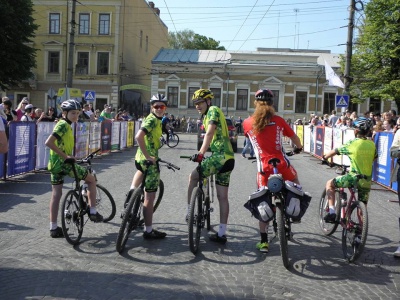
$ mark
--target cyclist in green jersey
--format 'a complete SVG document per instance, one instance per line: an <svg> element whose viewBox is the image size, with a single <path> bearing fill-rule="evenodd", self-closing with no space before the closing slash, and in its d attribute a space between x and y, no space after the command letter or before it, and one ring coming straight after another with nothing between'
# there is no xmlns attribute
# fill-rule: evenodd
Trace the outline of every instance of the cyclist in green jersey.
<svg viewBox="0 0 400 300"><path fill-rule="evenodd" d="M203 122L206 132L201 148L198 154L193 155L192 160L197 162L201 162L201 169L203 176L207 177L212 174L216 174L216 184L217 196L220 208L220 223L218 233L209 236L210 240L218 243L225 244L227 240L225 233L226 233L229 212L228 191L231 172L234 168L234 154L230 140L225 117L219 107L215 106L211 106L211 101L214 97L211 91L206 89L200 89L195 92L192 98L193 103L200 114L204 116ZM188 207L190 202L190 198L193 190L197 184L199 179L199 174L196 167L190 175L189 179L188 194ZM211 156L203 160L204 156L209 147L212 152Z"/></svg>
<svg viewBox="0 0 400 300"><path fill-rule="evenodd" d="M50 153L48 169L51 173L52 194L50 202L50 236L53 238L63 237L63 233L61 228L57 226L57 219L59 204L62 194L62 189L64 181L64 177L67 175L74 178L74 174L72 170L72 165L63 162L68 158L73 158L74 140L73 130L71 124L77 122L80 114L81 107L80 103L75 100L67 100L62 103L61 107L63 118L55 125L53 132L46 141L45 145L50 148ZM96 181L94 175L90 174L86 168L76 164L75 168L80 179L85 181L88 186L88 196L90 208L89 217L91 221L100 222L104 219L96 210Z"/></svg>
<svg viewBox="0 0 400 300"><path fill-rule="evenodd" d="M356 138L338 148L332 150L323 156L324 161L333 156L343 154L348 156L350 160L350 166L349 173L329 180L326 184L326 188L329 205L329 213L324 218L325 222L334 222L336 218L334 203L335 199L334 195L335 187L347 187L353 184L357 179L356 175L359 174L366 175L368 179L360 179L358 182L359 200L364 202L367 204L371 186L373 161L377 158L377 151L374 142L366 138L372 128L373 124L372 119L361 117L357 119L353 122Z"/></svg>
<svg viewBox="0 0 400 300"><path fill-rule="evenodd" d="M145 197L143 207L143 211L145 226L145 230L142 236L146 239L161 239L166 237L166 233L153 229L152 225L153 217L153 205L160 178L160 171L157 163L158 157L158 150L160 147L160 138L162 134L162 118L167 107L168 102L165 96L161 94L153 95L150 101L151 107L151 113L144 119L138 132L135 137L139 146L135 158L135 164L137 171L134 175L129 193L132 193L135 188L139 187L142 181L144 171L148 168L148 171L145 184ZM150 162L152 163L149 167L145 162Z"/></svg>

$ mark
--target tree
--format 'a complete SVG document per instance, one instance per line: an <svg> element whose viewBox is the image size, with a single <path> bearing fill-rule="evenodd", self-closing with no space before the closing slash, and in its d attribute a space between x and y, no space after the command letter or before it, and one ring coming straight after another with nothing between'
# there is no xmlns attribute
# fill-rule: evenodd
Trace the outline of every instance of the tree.
<svg viewBox="0 0 400 300"><path fill-rule="evenodd" d="M351 87L351 95L355 102L362 102L368 97L377 98L389 101L395 101L398 107L400 103L400 2L397 0L371 0L365 7L365 19L364 23L360 29L360 33L354 48L355 49L351 63L352 67L351 74L353 81Z"/></svg>
<svg viewBox="0 0 400 300"><path fill-rule="evenodd" d="M4 90L32 77L32 68L36 67L36 50L27 44L31 43L38 26L34 24L34 20L32 17L33 5L31 0L15 0L11 1L5 0L0 0L0 11L3 12L0 21L0 56L1 60L0 75L0 88Z"/></svg>
<svg viewBox="0 0 400 300"><path fill-rule="evenodd" d="M170 31L169 36L169 46L174 49L187 49L208 50L226 50L225 47L219 45L219 42L211 38L197 34L196 34L191 30L182 30L184 31L179 31L175 33Z"/></svg>

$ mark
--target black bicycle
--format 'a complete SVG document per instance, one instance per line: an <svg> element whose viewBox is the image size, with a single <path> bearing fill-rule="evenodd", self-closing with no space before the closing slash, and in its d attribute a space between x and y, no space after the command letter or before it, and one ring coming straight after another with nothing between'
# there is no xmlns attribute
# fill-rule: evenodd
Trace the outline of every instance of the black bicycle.
<svg viewBox="0 0 400 300"><path fill-rule="evenodd" d="M204 177L201 171L201 162L199 162L197 170L199 174L199 179L198 186L194 188L191 197L189 208L189 213L187 221L188 225L188 239L189 247L192 253L194 254L198 253L201 234L202 229L206 226L207 231L210 231L211 227L211 213L214 209L210 207L210 204L214 202L214 174L208 177ZM191 160L193 158L190 156L181 156L179 157Z"/></svg>
<svg viewBox="0 0 400 300"><path fill-rule="evenodd" d="M170 131L169 129L168 134L168 142L166 139L163 135L160 138L160 148L163 147L164 144L171 148L172 148L176 147L179 143L179 137L178 135Z"/></svg>
<svg viewBox="0 0 400 300"><path fill-rule="evenodd" d="M84 220L84 216L89 213L89 208L86 184L81 185L75 166L75 163L84 164L86 169L96 177L96 208L99 213L103 215L103 222L107 222L113 219L116 213L116 207L114 199L108 190L103 186L97 183L97 178L96 173L91 164L91 160L100 149L99 149L83 159L75 161L75 159L66 159L65 162L71 164L75 179L74 182L74 188L67 192L62 202L60 210L61 212L61 220L63 233L68 243L74 245L78 244L82 236L84 226L89 219Z"/></svg>
<svg viewBox="0 0 400 300"><path fill-rule="evenodd" d="M130 196L130 198L124 212L123 217L117 238L116 243L116 249L120 254L124 249L126 244L129 237L130 233L138 227L142 223L141 220L142 209L144 201L144 194L145 182L148 171L147 167L143 174L142 184L136 189L133 192ZM180 168L169 162L159 159L157 162L159 166L164 166L169 169L174 171L176 170L180 170ZM156 209L160 203L162 196L161 192L161 197L157 197L160 199L157 204L153 209ZM147 166L149 166L153 163L150 161L146 161Z"/></svg>

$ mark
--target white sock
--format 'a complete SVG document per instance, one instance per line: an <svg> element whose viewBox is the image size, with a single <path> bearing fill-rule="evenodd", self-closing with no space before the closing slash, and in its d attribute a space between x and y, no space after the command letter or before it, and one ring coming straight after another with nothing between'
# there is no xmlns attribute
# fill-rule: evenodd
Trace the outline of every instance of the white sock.
<svg viewBox="0 0 400 300"><path fill-rule="evenodd" d="M136 187L132 185L130 186L130 190L132 190L136 189Z"/></svg>
<svg viewBox="0 0 400 300"><path fill-rule="evenodd" d="M152 232L152 225L148 226L145 225L145 231L148 233Z"/></svg>
<svg viewBox="0 0 400 300"><path fill-rule="evenodd" d="M90 207L90 214L96 214L97 213L97 209L94 207L95 208Z"/></svg>
<svg viewBox="0 0 400 300"><path fill-rule="evenodd" d="M225 236L227 225L228 224L221 224L219 225L218 236L222 237L224 234Z"/></svg>
<svg viewBox="0 0 400 300"><path fill-rule="evenodd" d="M57 222L50 222L50 230L55 230L58 226L57 227Z"/></svg>
<svg viewBox="0 0 400 300"><path fill-rule="evenodd" d="M335 214L336 213L335 208L334 206L330 206L329 209L329 214Z"/></svg>

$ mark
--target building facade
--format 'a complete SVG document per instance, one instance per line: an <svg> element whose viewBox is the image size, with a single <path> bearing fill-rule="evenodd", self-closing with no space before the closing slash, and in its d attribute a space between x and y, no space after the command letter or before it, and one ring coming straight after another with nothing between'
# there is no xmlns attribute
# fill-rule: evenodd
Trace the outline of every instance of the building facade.
<svg viewBox="0 0 400 300"><path fill-rule="evenodd" d="M211 50L184 50L162 49L154 58L152 62L152 94L159 92L166 94L169 101L168 113L181 117L198 117L197 111L194 109L191 98L195 90L202 88L210 89L215 95L214 104L220 107L227 116L246 118L254 112L254 94L258 89L267 88L273 91L275 98L275 108L278 115L293 121L297 119L309 119L311 112L318 115L329 114L336 108L335 97L342 92L341 88L327 85L324 67L326 60L332 68L339 68L339 54L332 54L328 51L313 50L260 48L253 52L235 52ZM360 113L368 110L369 101L361 105L353 105L349 108ZM382 103L378 110L383 109L390 109L390 104Z"/></svg>
<svg viewBox="0 0 400 300"><path fill-rule="evenodd" d="M31 46L37 49L37 68L32 72L36 75L31 80L21 83L18 87L2 92L2 96L7 96L14 101L15 107L23 97L27 96L34 105L43 108L55 105L54 91L66 87L68 73L69 47L71 40L71 34L72 7L75 2L74 48L72 56L73 62L73 88L80 89L83 97L86 90L95 91L96 99L93 105L101 110L105 104L110 104L115 107L122 107L131 111L142 108L141 99L147 99L150 95L151 75L150 77L151 61L161 47L168 46L168 29L160 18L160 11L153 3L142 0L101 0L80 2L76 1L54 1L43 0L34 2L34 18L39 27L34 40Z"/></svg>

